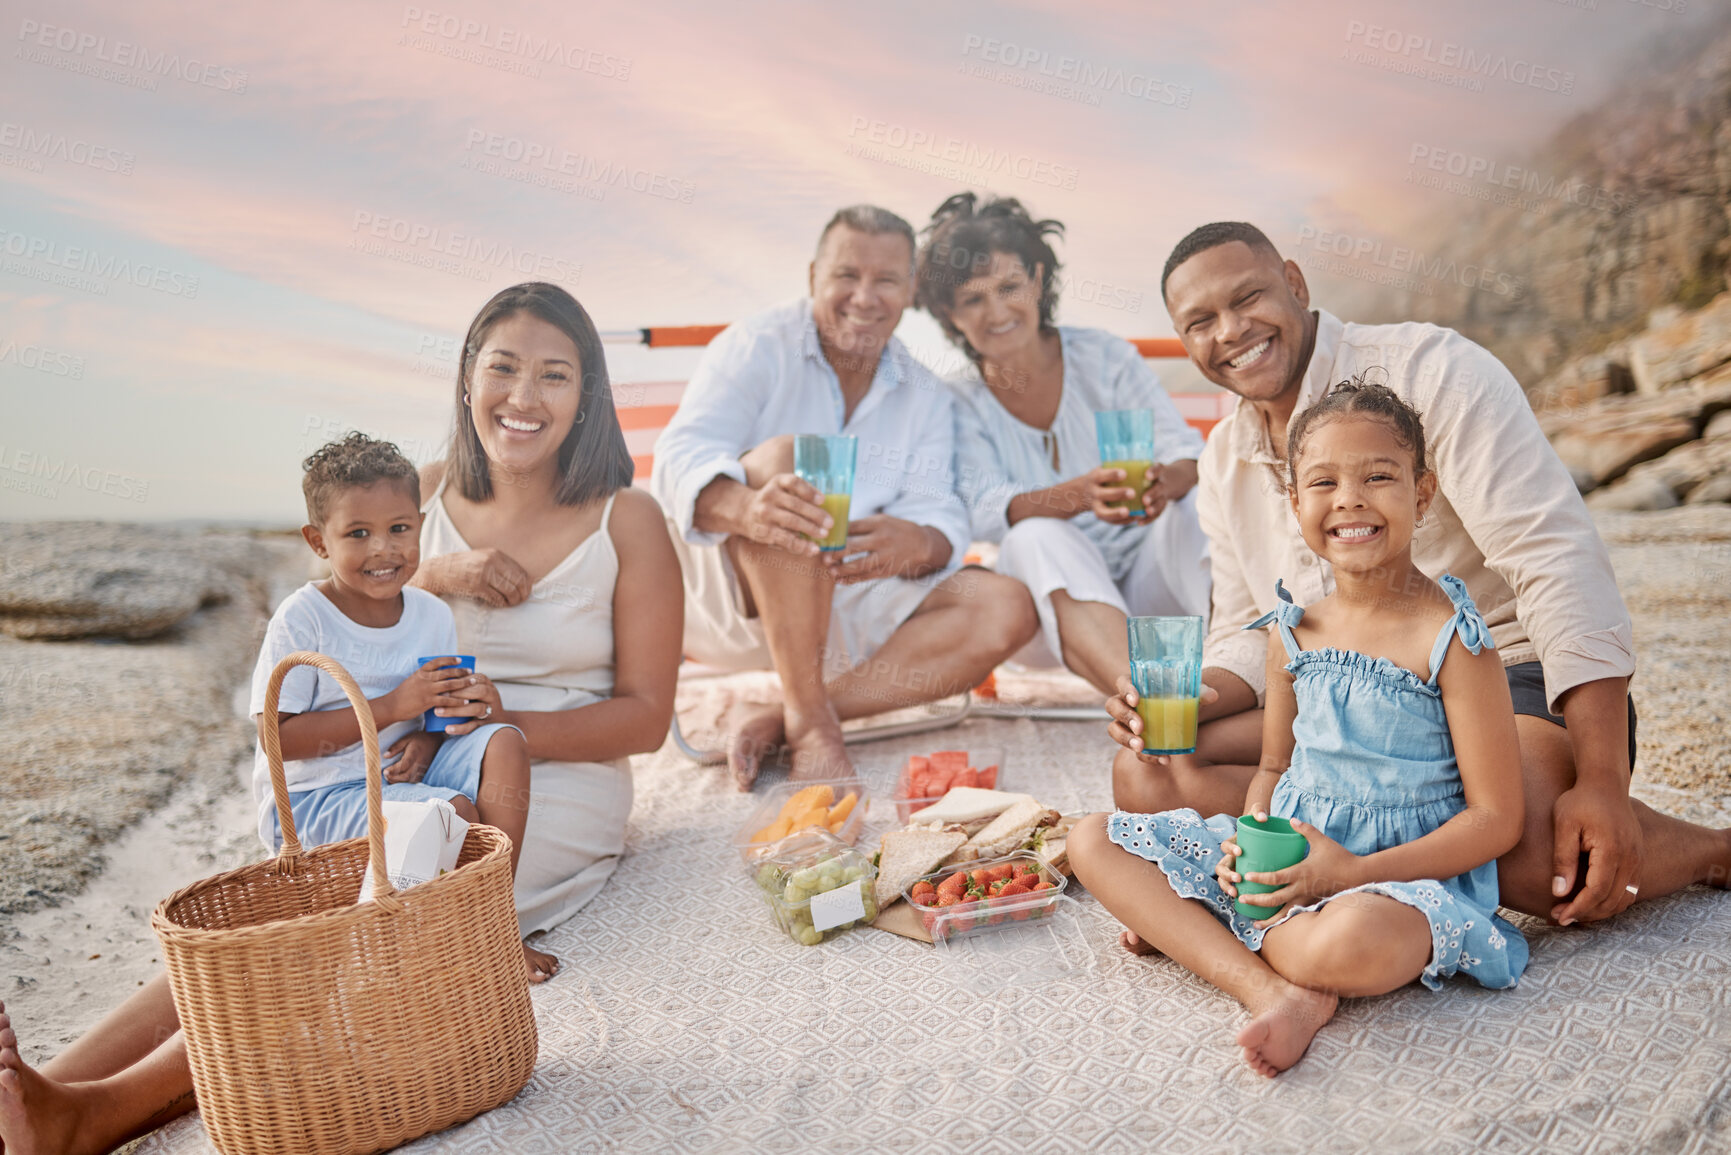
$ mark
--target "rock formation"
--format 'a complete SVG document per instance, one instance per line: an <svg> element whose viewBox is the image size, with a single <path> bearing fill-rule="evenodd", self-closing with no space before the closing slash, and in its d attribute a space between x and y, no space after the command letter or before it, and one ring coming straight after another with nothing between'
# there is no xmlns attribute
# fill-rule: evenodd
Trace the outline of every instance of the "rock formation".
<svg viewBox="0 0 1731 1155"><path fill-rule="evenodd" d="M100 636L139 641L165 632L204 605L228 599L261 564L263 547L241 536L204 534L164 527L103 523L0 523L0 631L19 638L48 640Z"/></svg>

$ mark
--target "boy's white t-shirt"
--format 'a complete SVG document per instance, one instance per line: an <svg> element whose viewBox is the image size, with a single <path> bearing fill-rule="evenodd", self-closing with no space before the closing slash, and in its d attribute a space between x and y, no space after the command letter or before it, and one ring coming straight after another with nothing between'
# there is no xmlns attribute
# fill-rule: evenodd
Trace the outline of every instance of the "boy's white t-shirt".
<svg viewBox="0 0 1731 1155"><path fill-rule="evenodd" d="M310 582L283 599L270 620L253 675L249 711L255 722L264 710L269 678L279 660L300 649L322 653L342 664L369 701L394 690L418 668L416 657L459 653L454 617L448 606L437 597L414 587L403 588L403 613L395 626L374 629L353 621ZM358 741L331 755L283 762L289 790L298 792L350 781L366 780L364 745ZM279 697L278 712L293 713L345 708L351 704L336 679L313 667L299 666L286 674ZM261 743L256 750L252 786L259 817L259 835L268 845L272 844L271 815L273 800L267 759ZM423 727L421 716L381 728L378 737L381 754L402 736Z"/></svg>

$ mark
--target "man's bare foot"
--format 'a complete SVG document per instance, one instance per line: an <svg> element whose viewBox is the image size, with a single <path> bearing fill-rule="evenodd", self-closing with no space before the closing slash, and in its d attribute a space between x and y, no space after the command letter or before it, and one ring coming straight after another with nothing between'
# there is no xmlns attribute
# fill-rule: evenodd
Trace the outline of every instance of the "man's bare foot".
<svg viewBox="0 0 1731 1155"><path fill-rule="evenodd" d="M831 715L808 726L790 719L787 725L787 743L791 756L790 781L806 781L855 777L856 772L846 749L839 723Z"/></svg>
<svg viewBox="0 0 1731 1155"><path fill-rule="evenodd" d="M538 984L546 981L557 973L560 965L556 957L534 949L525 941L522 946L530 984Z"/></svg>
<svg viewBox="0 0 1731 1155"><path fill-rule="evenodd" d="M764 760L773 756L781 746L785 736L785 726L782 709L778 704L763 707L746 718L729 742L727 757L729 768L740 791L747 792L752 789Z"/></svg>
<svg viewBox="0 0 1731 1155"><path fill-rule="evenodd" d="M79 1131L84 1114L81 1099L66 1087L45 1078L26 1065L21 1058L15 1033L0 1003L0 1150L13 1155L58 1155L80 1149Z"/></svg>
<svg viewBox="0 0 1731 1155"><path fill-rule="evenodd" d="M1236 1034L1236 1041L1243 1049L1243 1058L1253 1070L1266 1077L1272 1077L1294 1065L1304 1054L1317 1031L1331 1019L1338 1005L1338 996L1297 986L1281 980L1281 989L1271 991L1266 1000L1251 1008L1253 1018Z"/></svg>
<svg viewBox="0 0 1731 1155"><path fill-rule="evenodd" d="M1158 949L1145 942L1133 931L1126 929L1121 933L1119 941L1121 946L1132 955L1141 956L1157 955L1161 953Z"/></svg>

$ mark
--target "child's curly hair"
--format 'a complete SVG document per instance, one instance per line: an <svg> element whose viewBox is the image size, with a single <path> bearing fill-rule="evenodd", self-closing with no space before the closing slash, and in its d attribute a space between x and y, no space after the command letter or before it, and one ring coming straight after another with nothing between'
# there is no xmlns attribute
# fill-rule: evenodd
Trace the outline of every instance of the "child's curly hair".
<svg viewBox="0 0 1731 1155"><path fill-rule="evenodd" d="M377 440L355 430L343 438L324 445L303 461L303 487L309 523L322 527L330 506L339 492L384 481L397 482L419 504L419 482L417 469L393 443Z"/></svg>
<svg viewBox="0 0 1731 1155"><path fill-rule="evenodd" d="M1366 417L1385 423L1401 446L1413 453L1415 478L1428 472L1424 427L1420 415L1414 408L1384 384L1366 379L1365 373L1334 386L1326 395L1297 415L1289 424L1286 451L1286 486L1291 492L1299 454L1308 435L1332 420L1349 415Z"/></svg>

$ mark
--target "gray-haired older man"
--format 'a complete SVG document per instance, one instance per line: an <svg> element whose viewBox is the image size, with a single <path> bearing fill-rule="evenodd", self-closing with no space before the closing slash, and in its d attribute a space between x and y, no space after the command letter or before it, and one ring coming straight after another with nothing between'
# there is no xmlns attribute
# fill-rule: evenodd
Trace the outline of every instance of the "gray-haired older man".
<svg viewBox="0 0 1731 1155"><path fill-rule="evenodd" d="M863 205L842 209L824 227L809 273L810 296L765 310L730 326L712 342L655 449L652 489L666 511L681 560L686 592L685 651L697 661L728 669L775 668L782 682L783 702L754 713L730 740L729 762L741 789L751 788L763 752L786 741L797 778L851 773L839 721L931 700L967 689L1032 637L1038 623L1025 586L981 569L958 570L969 539L967 512L953 491L953 418L948 391L892 334L913 296L914 232L905 220L883 209ZM832 525L818 491L792 472L795 434L849 434L859 439L846 551L822 555L814 541Z"/></svg>

